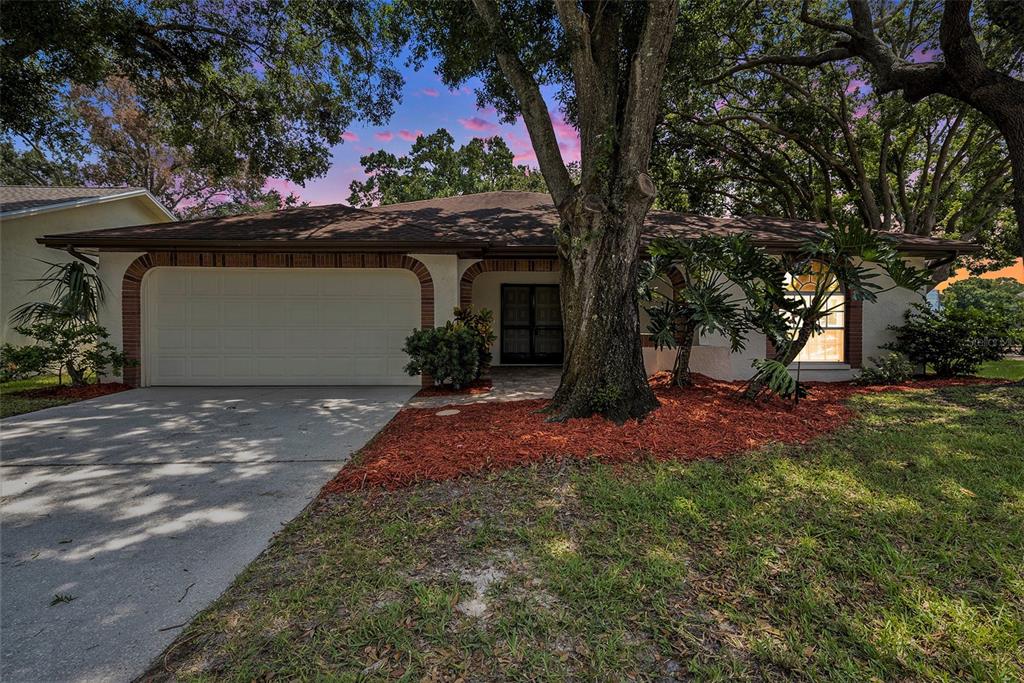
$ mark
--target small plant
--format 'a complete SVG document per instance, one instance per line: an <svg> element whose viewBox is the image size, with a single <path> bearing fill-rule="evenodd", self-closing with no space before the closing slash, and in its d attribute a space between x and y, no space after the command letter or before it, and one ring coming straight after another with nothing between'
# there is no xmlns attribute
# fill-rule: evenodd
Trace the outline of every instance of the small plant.
<svg viewBox="0 0 1024 683"><path fill-rule="evenodd" d="M755 370L754 376L746 383L743 395L746 399L754 401L758 400L769 401L773 395L784 399L791 400L795 403L808 395L806 387L790 374L786 365L777 360L771 359L756 359L751 363Z"/></svg>
<svg viewBox="0 0 1024 683"><path fill-rule="evenodd" d="M479 359L477 373L477 378L490 366L492 359L491 347L496 338L493 327L493 312L488 309L482 309L476 313L470 308L457 307L454 311L455 322L461 324L472 331L477 337Z"/></svg>
<svg viewBox="0 0 1024 683"><path fill-rule="evenodd" d="M891 352L880 359L872 357L868 359L873 363L875 367L866 367L862 369L860 374L855 380L855 384L866 385L887 385L898 384L911 379L913 372L913 366L901 353Z"/></svg>
<svg viewBox="0 0 1024 683"><path fill-rule="evenodd" d="M930 366L939 376L973 375L984 361L1000 359L1014 344L1014 331L1005 317L973 308L948 308L937 312L924 305L918 304L904 313L904 325L888 327L895 333L895 340L882 347L903 354L912 362L926 368Z"/></svg>
<svg viewBox="0 0 1024 683"><path fill-rule="evenodd" d="M404 370L410 375L425 374L433 378L435 383L457 389L471 382L479 376L480 366L479 335L473 330L459 322L448 322L444 327L415 330L406 340L403 349L410 359Z"/></svg>
<svg viewBox="0 0 1024 683"><path fill-rule="evenodd" d="M0 382L7 382L39 375L50 370L51 360L48 354L44 348L36 345L15 346L6 342L0 349Z"/></svg>
<svg viewBox="0 0 1024 683"><path fill-rule="evenodd" d="M77 599L77 597L69 594L63 593L58 593L54 595L54 596L50 603L49 603L51 607L56 605L61 604L69 603Z"/></svg>

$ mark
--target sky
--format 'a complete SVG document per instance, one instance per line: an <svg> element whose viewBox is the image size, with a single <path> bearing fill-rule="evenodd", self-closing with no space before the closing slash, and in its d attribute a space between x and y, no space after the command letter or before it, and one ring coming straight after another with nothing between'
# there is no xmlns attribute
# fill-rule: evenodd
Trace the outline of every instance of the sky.
<svg viewBox="0 0 1024 683"><path fill-rule="evenodd" d="M354 123L345 133L343 143L332 148L332 167L325 177L305 182L305 187L280 179L271 179L266 186L286 194L292 192L313 205L347 203L350 181L365 179L358 158L379 149L384 149L397 155L406 154L419 134L428 134L443 127L452 134L458 147L475 137L502 136L515 156L515 163L537 167L537 162L526 128L520 118L514 125L501 124L494 109L477 109L475 95L470 87L452 91L443 86L429 64L419 71L404 66L405 85L402 98L387 126L378 127ZM548 98L554 130L565 162L579 161L580 146L576 130L565 122L552 98Z"/></svg>

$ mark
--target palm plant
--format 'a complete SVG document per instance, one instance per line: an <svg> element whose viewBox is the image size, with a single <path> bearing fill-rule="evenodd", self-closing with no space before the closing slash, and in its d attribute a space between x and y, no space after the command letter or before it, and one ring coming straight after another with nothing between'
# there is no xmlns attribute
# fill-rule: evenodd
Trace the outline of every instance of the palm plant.
<svg viewBox="0 0 1024 683"><path fill-rule="evenodd" d="M104 298L104 286L93 267L80 261L74 261L63 263L40 261L48 266L42 276L29 281L37 283L31 291L50 290L49 300L24 304L12 310L11 321L15 326L26 325L41 321L55 321L67 324L97 323L100 306Z"/></svg>
<svg viewBox="0 0 1024 683"><path fill-rule="evenodd" d="M787 306L781 295L785 287L784 270L764 250L756 246L747 235L723 236L706 235L692 240L662 238L654 241L649 248L649 259L643 264L641 292L650 321L648 329L657 348L676 348L672 380L681 387L690 384L689 362L692 346L700 334L718 333L729 339L732 352L741 350L751 329L784 328L785 320L782 314Z"/></svg>
<svg viewBox="0 0 1024 683"><path fill-rule="evenodd" d="M781 328L771 326L765 330L776 350L776 358L755 361L755 375L748 381L744 394L751 399L776 393L785 397L798 398L803 394L798 382L785 380L789 366L799 355L813 335L821 332L824 319L841 308L847 297L856 301L875 302L880 294L899 288L920 291L931 282L929 271L912 266L900 255L891 237L855 222L842 225L834 225L816 232L815 237L804 242L796 253L783 257L783 264L790 280L790 288L795 296L787 297L793 304L788 312L789 324ZM876 265L893 283L885 287L877 281L881 273L868 265Z"/></svg>

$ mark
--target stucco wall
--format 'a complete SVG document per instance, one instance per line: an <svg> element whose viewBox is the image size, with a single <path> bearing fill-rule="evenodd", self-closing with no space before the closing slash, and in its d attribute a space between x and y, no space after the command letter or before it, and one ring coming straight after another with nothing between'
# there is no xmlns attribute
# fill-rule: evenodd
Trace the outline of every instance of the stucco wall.
<svg viewBox="0 0 1024 683"><path fill-rule="evenodd" d="M880 348L882 344L893 341L893 333L886 328L890 325L903 325L903 313L915 303L923 303L925 292L914 292L904 289L894 289L879 296L876 303L864 302L863 339L863 357L865 367L873 367L869 357L880 357L889 352ZM879 274L875 282L884 288L891 287L892 281L879 268L873 268ZM917 267L924 267L924 259L909 259L909 263Z"/></svg>
<svg viewBox="0 0 1024 683"><path fill-rule="evenodd" d="M166 216L152 208L148 200L141 198L127 198L94 205L49 212L0 221L0 312L3 318L3 342L26 343L26 339L12 330L9 321L10 311L26 302L48 299L48 292L31 292L35 284L27 281L41 276L48 266L38 261L61 262L72 260L71 256L62 251L42 246L36 242L37 238L46 235L143 224L167 221ZM109 294L120 287L120 279L115 281L103 279Z"/></svg>

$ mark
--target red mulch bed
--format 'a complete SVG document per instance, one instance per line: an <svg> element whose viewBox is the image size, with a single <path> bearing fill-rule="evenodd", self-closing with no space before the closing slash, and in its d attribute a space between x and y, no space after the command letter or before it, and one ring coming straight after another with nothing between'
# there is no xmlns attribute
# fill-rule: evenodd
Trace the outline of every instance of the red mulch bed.
<svg viewBox="0 0 1024 683"><path fill-rule="evenodd" d="M82 386L56 386L33 389L18 392L18 397L33 398L49 398L82 400L94 398L127 390L133 387L122 383L105 383L103 384L90 384Z"/></svg>
<svg viewBox="0 0 1024 683"><path fill-rule="evenodd" d="M368 488L398 489L421 481L440 481L478 472L512 468L551 457L594 458L611 463L635 461L645 458L684 460L718 458L774 443L804 443L847 423L856 415L845 403L853 394L996 382L975 379L929 380L888 387L860 387L847 383L819 383L812 386L811 394L796 406L776 400L754 404L736 399L739 385L698 377L696 385L682 390L662 376L651 379L661 407L642 422L629 422L621 427L599 417L550 424L539 412L547 401L535 400L453 406L461 412L452 416L437 416L438 408L411 408L402 410L360 454L321 490L323 495Z"/></svg>
<svg viewBox="0 0 1024 683"><path fill-rule="evenodd" d="M430 397L460 395L477 395L486 393L492 389L492 380L489 378L480 378L463 387L456 389L440 386L432 386L421 389L416 395L418 397Z"/></svg>

